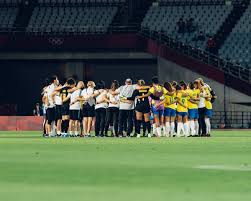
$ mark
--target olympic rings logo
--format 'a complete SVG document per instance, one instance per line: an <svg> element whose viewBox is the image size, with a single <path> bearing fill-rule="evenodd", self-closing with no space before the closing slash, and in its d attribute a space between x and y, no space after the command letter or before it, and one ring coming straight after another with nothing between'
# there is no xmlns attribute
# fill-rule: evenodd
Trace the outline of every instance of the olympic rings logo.
<svg viewBox="0 0 251 201"><path fill-rule="evenodd" d="M49 37L48 42L53 45L58 46L62 45L64 42L64 38L50 38Z"/></svg>

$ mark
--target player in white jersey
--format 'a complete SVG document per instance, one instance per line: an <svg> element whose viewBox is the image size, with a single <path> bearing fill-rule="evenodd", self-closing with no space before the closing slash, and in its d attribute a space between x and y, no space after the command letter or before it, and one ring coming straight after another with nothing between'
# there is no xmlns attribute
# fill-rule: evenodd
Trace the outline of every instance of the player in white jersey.
<svg viewBox="0 0 251 201"><path fill-rule="evenodd" d="M105 88L105 83L102 81L100 81L97 85L96 89L94 92L94 96L96 97L95 114L96 119L95 124L95 136L98 137L104 137L105 122L106 116L106 109L108 106L106 97L107 95L107 91L103 88Z"/></svg>
<svg viewBox="0 0 251 201"><path fill-rule="evenodd" d="M95 116L95 100L93 96L94 95L94 91L95 83L92 81L88 81L87 86L87 88L83 89L81 95L80 101L83 101L82 116L83 114L83 135L88 136L90 136L91 129L92 127L93 119Z"/></svg>
<svg viewBox="0 0 251 201"><path fill-rule="evenodd" d="M55 103L53 97L53 93L56 87L58 86L59 82L57 76L52 76L50 79L50 85L45 89L45 93L47 96L48 100L48 104L46 112L47 120L47 124L49 135L50 137L54 136L53 132L53 128L52 123L55 123Z"/></svg>
<svg viewBox="0 0 251 201"><path fill-rule="evenodd" d="M79 81L75 90L75 91L70 94L67 95L69 96L65 100L66 102L69 98L70 100L70 104L69 113L70 117L69 128L69 133L71 137L75 136L75 137L79 136L80 132L80 117L81 107L81 103L78 99L80 98L82 90L84 87L84 83L81 81Z"/></svg>
<svg viewBox="0 0 251 201"><path fill-rule="evenodd" d="M116 80L115 80L112 82L111 89L108 91L106 99L107 98L108 105L106 122L105 127L105 135L108 136L108 132L109 126L112 120L113 125L112 134L112 136L114 136L118 137L118 125L119 107L119 95L114 95L110 92L114 92L118 89L119 85L118 81Z"/></svg>

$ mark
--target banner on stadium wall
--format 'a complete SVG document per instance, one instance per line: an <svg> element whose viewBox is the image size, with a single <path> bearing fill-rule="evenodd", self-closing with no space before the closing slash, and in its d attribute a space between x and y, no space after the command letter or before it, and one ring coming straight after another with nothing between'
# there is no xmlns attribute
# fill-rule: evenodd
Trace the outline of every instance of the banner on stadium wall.
<svg viewBox="0 0 251 201"><path fill-rule="evenodd" d="M0 131L40 131L42 130L43 118L44 117L34 116L0 116Z"/></svg>

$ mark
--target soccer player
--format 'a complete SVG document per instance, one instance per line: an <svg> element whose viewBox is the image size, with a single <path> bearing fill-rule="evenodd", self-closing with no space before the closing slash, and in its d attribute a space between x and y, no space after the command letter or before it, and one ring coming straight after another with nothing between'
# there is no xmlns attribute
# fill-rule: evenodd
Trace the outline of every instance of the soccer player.
<svg viewBox="0 0 251 201"><path fill-rule="evenodd" d="M43 111L44 120L43 121L43 136L46 137L49 135L48 124L47 119L47 115L46 111L48 107L48 99L47 88L49 85L49 79L46 78L45 81L45 86L42 90L41 96L42 95Z"/></svg>
<svg viewBox="0 0 251 201"><path fill-rule="evenodd" d="M189 83L189 88L187 91L189 96L188 105L188 118L189 132L190 132L192 136L194 136L198 135L198 120L199 116L198 111L198 105L200 98L199 99L200 91L198 88L198 86L197 82L193 82L195 83Z"/></svg>
<svg viewBox="0 0 251 201"><path fill-rule="evenodd" d="M149 90L149 92L145 95L137 97L140 98L145 98L149 96L151 96L152 113L154 114L154 121L156 125L156 127L157 137L161 137L161 126L164 120L164 107L163 103L162 105L158 104L164 99L163 96L164 94L165 96L168 92L164 87L159 84L159 82L158 77L153 77L152 80L152 85L153 85ZM157 106L159 107L156 107Z"/></svg>
<svg viewBox="0 0 251 201"><path fill-rule="evenodd" d="M138 138L142 137L141 136L140 129L141 131L141 126L143 119L146 126L148 132L147 136L150 137L151 137L151 133L150 114L150 106L148 98L140 98L140 96L145 96L143 95L148 94L149 89L147 88L144 88L140 89L135 89L131 97L126 98L126 100L132 100L132 101L136 100L136 105L135 109L136 113L136 119L137 123L135 125L135 130ZM145 81L143 80L138 80L137 85L141 87L145 86Z"/></svg>
<svg viewBox="0 0 251 201"><path fill-rule="evenodd" d="M212 106L211 99L212 97L211 92L211 88L208 86L207 85L205 89L206 93L205 104L206 110L205 115L206 131L206 136L210 136L211 129L211 125L210 120L212 117L213 112L212 111Z"/></svg>
<svg viewBox="0 0 251 201"><path fill-rule="evenodd" d="M55 103L53 97L53 93L56 87L58 86L59 82L57 76L52 76L50 79L50 85L44 90L46 90L46 94L48 99L48 104L46 112L47 116L47 121L48 127L49 137L53 137L54 136L53 129L53 124L51 123L55 123Z"/></svg>
<svg viewBox="0 0 251 201"><path fill-rule="evenodd" d="M76 137L80 135L80 120L81 104L78 98L81 96L82 89L84 88L84 83L81 81L79 81L77 85L77 88L73 93L68 95L68 98L70 98L70 104L69 113L70 117L69 128L69 132L71 137Z"/></svg>
<svg viewBox="0 0 251 201"><path fill-rule="evenodd" d="M69 97L67 100L68 95L70 94L70 90L74 88L76 84L75 80L73 78L69 78L66 83L60 91L61 96L63 104L62 105L62 136L65 137L67 135L69 126L69 120L70 118L69 113L70 101Z"/></svg>
<svg viewBox="0 0 251 201"><path fill-rule="evenodd" d="M159 104L164 104L164 108L165 126L166 131L165 135L166 137L173 136L175 131L175 123L174 123L176 115L176 95L175 93L172 95L168 95L167 93L164 97L166 98ZM165 89L170 92L174 92L176 90L172 87L171 83L167 82L164 84Z"/></svg>
<svg viewBox="0 0 251 201"><path fill-rule="evenodd" d="M105 85L104 81L101 81L97 83L96 89L94 92L93 98L94 97L96 97L95 114L96 119L95 124L95 136L98 137L104 137L105 122L106 114L106 109L108 106L106 96L107 96L107 92L105 89Z"/></svg>
<svg viewBox="0 0 251 201"><path fill-rule="evenodd" d="M87 88L83 89L82 93L81 94L82 99L81 99L83 102L83 107L82 111L83 117L83 130L84 128L83 134L88 137L90 136L93 120L93 119L95 116L95 100L93 96L94 94L95 83L92 81L88 81L87 86Z"/></svg>
<svg viewBox="0 0 251 201"><path fill-rule="evenodd" d="M113 129L112 136L114 136L118 137L118 125L119 107L119 95L114 95L111 93L109 92L114 92L119 88L119 84L117 80L115 80L112 82L111 89L108 91L107 96L107 101L109 105L108 104L107 115L105 127L105 135L108 136L108 131L111 120L113 123Z"/></svg>
<svg viewBox="0 0 251 201"><path fill-rule="evenodd" d="M178 120L177 127L177 137L181 137L181 131L187 138L188 134L188 125L187 121L188 117L188 96L186 92L186 85L184 82L180 82L180 86L179 84L176 89L177 91L177 122Z"/></svg>

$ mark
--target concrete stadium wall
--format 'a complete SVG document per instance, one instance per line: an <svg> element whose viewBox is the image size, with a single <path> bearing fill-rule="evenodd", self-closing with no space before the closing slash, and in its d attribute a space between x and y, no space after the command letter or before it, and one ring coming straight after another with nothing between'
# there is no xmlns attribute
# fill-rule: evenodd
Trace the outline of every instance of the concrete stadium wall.
<svg viewBox="0 0 251 201"><path fill-rule="evenodd" d="M183 80L187 82L193 81L194 80L199 77L203 78L205 82L209 84L215 91L218 97L214 104L214 110L220 111L224 111L224 100L226 104L226 111L251 111L251 107L242 105L235 103L251 103L251 97L229 87L227 87L222 84L218 82L201 75L201 74L192 71L167 60L162 58L158 58L158 74L161 81L169 81L176 80L178 81ZM225 89L225 98L224 95L224 87Z"/></svg>

